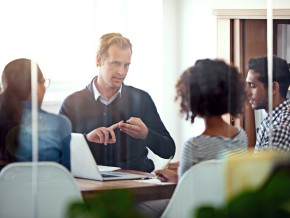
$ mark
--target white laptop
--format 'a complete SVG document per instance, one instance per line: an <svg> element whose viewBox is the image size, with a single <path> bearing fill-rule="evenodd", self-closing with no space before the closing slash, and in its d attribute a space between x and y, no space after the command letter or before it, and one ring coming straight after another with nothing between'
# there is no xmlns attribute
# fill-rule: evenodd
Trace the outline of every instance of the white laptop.
<svg viewBox="0 0 290 218"><path fill-rule="evenodd" d="M119 172L109 171L101 171L98 166L93 156L85 138L83 134L77 133L71 133L71 144L70 148L71 152L71 171L74 177L89 179L102 181L107 180L113 180L144 179L148 178L148 176L135 174ZM103 168L110 169L121 169L119 168L102 166Z"/></svg>

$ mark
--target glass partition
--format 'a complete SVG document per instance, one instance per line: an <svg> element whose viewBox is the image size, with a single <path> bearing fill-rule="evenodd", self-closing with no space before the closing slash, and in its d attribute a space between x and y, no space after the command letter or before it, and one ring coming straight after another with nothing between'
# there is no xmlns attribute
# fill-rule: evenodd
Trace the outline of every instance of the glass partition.
<svg viewBox="0 0 290 218"><path fill-rule="evenodd" d="M190 153L182 150L184 146L201 135L212 135L211 131L207 132L206 114L191 110L192 95L182 93L193 87L199 87L189 79L180 77L187 68L191 74L189 67L198 64L198 60L219 58L225 61L226 67L231 64L235 65L245 81L248 71L247 62L253 56L274 54L290 62L290 16L286 19L273 19L272 8L272 1L268 1L269 5L255 3L251 3L245 8L243 0L238 1L235 5L225 0L220 3L209 0L201 2L183 0L179 1L169 0L90 0L86 1L76 0L47 1L21 0L5 0L0 2L0 25L2 30L0 41L1 59L0 64L1 74L7 63L15 59L24 58L31 60L31 92L20 101L29 101L29 117L31 126L19 125L30 134L32 161L55 161L60 163L70 171L70 132L79 133L85 135L95 159L102 160L102 155L106 157L115 157L121 154L137 162L148 154L153 163L149 173L156 169L161 169L171 156L169 151L172 147L164 148L153 143L174 141L175 145L172 162L183 161L188 158ZM122 59L109 62L106 56L98 56L97 49L102 35L111 32L117 32L128 38L132 44L132 56L125 60L125 65L129 70L123 78L112 76L116 82L112 85L103 81L105 89L97 88L98 76L107 71L107 67L123 64ZM232 99L227 104L226 114L223 118L225 123L245 130L251 144L246 146L255 147L257 128L268 114L264 111L254 112L251 106L245 102L244 111L238 117L238 121L228 114L229 110L236 102ZM103 145L106 143L95 143L89 140L87 134L102 127L115 131L117 139L126 138L130 145L138 145L144 151L140 154L136 148L130 152L125 144L120 145L119 153L115 155L112 145ZM126 134L114 126L116 121L115 114L118 110L118 118L127 125L140 115L146 122L136 128L147 128L146 134L141 136L133 131ZM126 91L132 86L145 91L142 96L122 104L124 109L109 108L111 104L126 96ZM237 10L258 9L250 19L235 14L227 15L213 14L213 10L223 8ZM121 90L108 97L103 94L103 90L109 89L116 83L126 77ZM268 113L272 114L272 74L269 73ZM266 26L259 32L259 40L263 41L263 45L251 44L251 38L256 35L255 30L259 26ZM55 156L56 153L48 148L51 144L61 144L55 150L64 149L63 157ZM142 113L125 114L133 108L146 109L147 104L151 105L150 110ZM100 164L123 168L121 157L117 162L104 161ZM88 104L80 99L89 93L94 100ZM61 107L67 97L76 92L76 97L68 99L66 107ZM99 153L99 146L107 146L109 152ZM219 158L226 156L228 152L216 151ZM94 112L98 113L97 105L103 110L96 119ZM2 80L0 90L1 95L6 90ZM2 156L3 152L6 137L2 137ZM22 114L17 122L22 125L24 115ZM216 80L209 80L205 85L213 85ZM134 166L128 170L139 170L144 168ZM222 136L232 137L230 130ZM272 69L272 63L270 58L268 68ZM215 99L218 109L220 99ZM248 30L254 31L250 35L246 35ZM146 157L143 162L151 162ZM184 115L180 117L180 108ZM110 80L105 75L104 80ZM174 98L179 95L177 102ZM36 194L37 199L37 186L35 186ZM248 20L255 20L251 24ZM260 37L267 35L267 39ZM180 103L183 97L184 103ZM194 122L190 122L193 116ZM53 158L47 158L51 154ZM179 171L176 175L182 175ZM185 120L186 115L190 118ZM75 106L77 101L79 107Z"/></svg>

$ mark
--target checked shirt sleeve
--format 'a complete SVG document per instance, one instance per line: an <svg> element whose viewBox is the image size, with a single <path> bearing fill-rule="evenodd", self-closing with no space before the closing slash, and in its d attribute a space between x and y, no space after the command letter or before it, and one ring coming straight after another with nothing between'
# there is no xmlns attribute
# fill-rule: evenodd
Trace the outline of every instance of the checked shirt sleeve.
<svg viewBox="0 0 290 218"><path fill-rule="evenodd" d="M256 151L259 150L275 150L279 152L289 152L290 150L290 127L288 126L282 125L284 126L275 126L272 131L270 136L270 130L268 133L259 144L259 149L256 149ZM271 144L270 142L270 137L273 137L271 138L272 142Z"/></svg>
<svg viewBox="0 0 290 218"><path fill-rule="evenodd" d="M276 151L286 152L284 151L289 152L290 150L290 127L285 125L281 126L279 126L274 128L272 132L272 145L273 149L278 150Z"/></svg>
<svg viewBox="0 0 290 218"><path fill-rule="evenodd" d="M270 117L268 116L264 119L260 126L257 136L257 140L255 148L255 153L264 150L275 150L279 152L290 152L290 99L288 99L275 108L273 111L272 121L270 121ZM272 131L271 129L272 126Z"/></svg>

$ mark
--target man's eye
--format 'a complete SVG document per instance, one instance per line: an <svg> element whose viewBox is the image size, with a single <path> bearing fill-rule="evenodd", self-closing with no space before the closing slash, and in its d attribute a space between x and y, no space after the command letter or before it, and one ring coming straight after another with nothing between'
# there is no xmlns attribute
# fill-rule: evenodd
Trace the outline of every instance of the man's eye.
<svg viewBox="0 0 290 218"><path fill-rule="evenodd" d="M120 63L118 62L113 62L112 65L115 66L120 66Z"/></svg>
<svg viewBox="0 0 290 218"><path fill-rule="evenodd" d="M247 83L247 86L250 88L256 88L256 86L255 85L251 83Z"/></svg>

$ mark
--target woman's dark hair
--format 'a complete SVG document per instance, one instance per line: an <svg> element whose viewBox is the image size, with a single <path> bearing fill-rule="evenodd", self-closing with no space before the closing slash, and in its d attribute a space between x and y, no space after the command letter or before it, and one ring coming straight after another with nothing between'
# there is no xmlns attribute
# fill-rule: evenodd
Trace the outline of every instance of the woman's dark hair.
<svg viewBox="0 0 290 218"><path fill-rule="evenodd" d="M275 81L279 83L279 91L282 97L286 98L290 82L290 77L289 64L283 59L279 57L274 55L273 58L273 71L272 75L273 77L273 81ZM258 79L263 83L264 87L268 90L268 61L267 56L258 56L260 57L251 58L248 63L248 69L254 71L259 74L259 75Z"/></svg>
<svg viewBox="0 0 290 218"><path fill-rule="evenodd" d="M245 98L245 85L242 76L238 71L236 67L228 65L222 60L203 59L196 61L195 65L184 71L177 82L176 87L176 96L175 100L180 100L180 112L186 115L186 121L190 117L193 124L195 116L208 117L229 113L233 116L236 116L242 112Z"/></svg>
<svg viewBox="0 0 290 218"><path fill-rule="evenodd" d="M3 91L0 95L0 160L4 161L5 163L9 163L15 161L14 153L19 145L18 140L19 127L20 125L22 114L22 102L28 99L30 95L31 91L31 60L22 58L14 60L8 63L5 67L2 74L2 81ZM38 82L44 79L41 71L37 64L37 78Z"/></svg>

